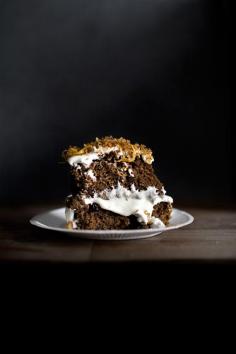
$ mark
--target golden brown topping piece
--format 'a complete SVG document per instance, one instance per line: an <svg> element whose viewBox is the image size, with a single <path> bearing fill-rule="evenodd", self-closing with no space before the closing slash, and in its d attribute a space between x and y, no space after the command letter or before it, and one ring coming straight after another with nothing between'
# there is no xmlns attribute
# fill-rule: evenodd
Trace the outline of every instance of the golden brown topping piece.
<svg viewBox="0 0 236 354"><path fill-rule="evenodd" d="M75 146L71 146L63 152L63 156L65 160L73 156L81 155L85 155L94 152L105 154L112 150L111 149L115 152L117 157L117 161L126 162L132 162L138 157L142 157L144 161L149 164L153 163L153 158L152 151L144 145L136 144L132 144L129 140L122 138L114 138L111 136L107 136L109 137L97 138L96 140L86 144L81 148Z"/></svg>

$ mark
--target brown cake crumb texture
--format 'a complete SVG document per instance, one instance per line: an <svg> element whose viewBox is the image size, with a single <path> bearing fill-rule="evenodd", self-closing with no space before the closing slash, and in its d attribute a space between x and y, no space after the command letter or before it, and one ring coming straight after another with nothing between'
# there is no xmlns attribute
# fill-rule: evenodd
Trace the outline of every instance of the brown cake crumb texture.
<svg viewBox="0 0 236 354"><path fill-rule="evenodd" d="M137 220L135 216L123 216L112 212L107 210L101 209L99 205L95 204L87 205L77 196L74 197L68 197L66 201L66 206L70 208L75 210L75 218L78 229L92 229L96 230L115 229L128 229L145 228L149 228L151 225L141 225ZM171 213L172 207L170 203L163 202L154 206L152 216L159 218L167 226ZM70 222L67 227L71 228Z"/></svg>
<svg viewBox="0 0 236 354"><path fill-rule="evenodd" d="M92 163L90 168L96 178L95 182L89 175L85 175L86 170L82 165L80 169L71 166L71 173L72 179L71 181L73 194L82 193L88 196L93 196L95 192L101 192L105 189L110 189L117 186L118 182L125 188L129 189L133 183L137 190L143 190L151 186L155 186L160 192L163 186L155 174L152 165L147 164L139 158L132 163L124 163L120 162L114 163L112 161L112 152L106 159L95 161ZM133 171L131 176L129 170Z"/></svg>

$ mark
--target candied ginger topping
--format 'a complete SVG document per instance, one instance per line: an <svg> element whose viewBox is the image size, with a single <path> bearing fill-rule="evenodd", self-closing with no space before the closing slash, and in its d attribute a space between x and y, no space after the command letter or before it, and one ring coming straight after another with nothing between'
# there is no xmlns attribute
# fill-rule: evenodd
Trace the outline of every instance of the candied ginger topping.
<svg viewBox="0 0 236 354"><path fill-rule="evenodd" d="M115 153L116 160L120 162L133 162L137 158L141 157L146 163L150 164L154 161L151 149L147 148L145 145L134 143L136 144L132 144L129 139L119 138L114 138L111 136L107 136L109 137L96 138L96 140L86 144L82 148L75 146L71 146L63 152L64 159L68 161L77 156L95 156L95 154L101 158L106 154L113 152Z"/></svg>

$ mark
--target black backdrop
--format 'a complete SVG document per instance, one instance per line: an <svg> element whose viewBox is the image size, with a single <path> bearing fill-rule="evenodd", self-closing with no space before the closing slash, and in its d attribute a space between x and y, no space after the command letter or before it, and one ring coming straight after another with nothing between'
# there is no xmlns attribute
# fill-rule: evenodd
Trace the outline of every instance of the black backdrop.
<svg viewBox="0 0 236 354"><path fill-rule="evenodd" d="M167 190L179 204L185 202L209 204L233 202L232 141L230 144L227 40L228 30L228 7L226 1L195 0L69 0L65 1L59 0L0 0L0 117L1 121L0 154L1 167L0 174L1 203L62 200L68 192L66 167L59 163L61 151L70 144L79 145L97 136L110 135L128 137L137 142L143 143L153 148L156 158L155 162L159 177L164 181Z"/></svg>

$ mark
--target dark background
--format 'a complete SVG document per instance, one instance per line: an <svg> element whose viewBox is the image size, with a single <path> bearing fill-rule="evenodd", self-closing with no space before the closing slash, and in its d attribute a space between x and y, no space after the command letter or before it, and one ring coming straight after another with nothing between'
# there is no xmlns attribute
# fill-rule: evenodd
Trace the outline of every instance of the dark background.
<svg viewBox="0 0 236 354"><path fill-rule="evenodd" d="M60 163L62 150L69 145L81 145L97 136L110 135L127 137L135 141L150 146L154 151L158 175L165 184L168 192L178 204L185 203L208 205L228 204L235 202L235 191L233 187L233 142L230 136L228 74L228 54L229 10L227 1L188 0L121 0L40 0L0 0L0 182L1 203L17 203L59 201L63 204L65 195L69 193L66 166Z"/></svg>

